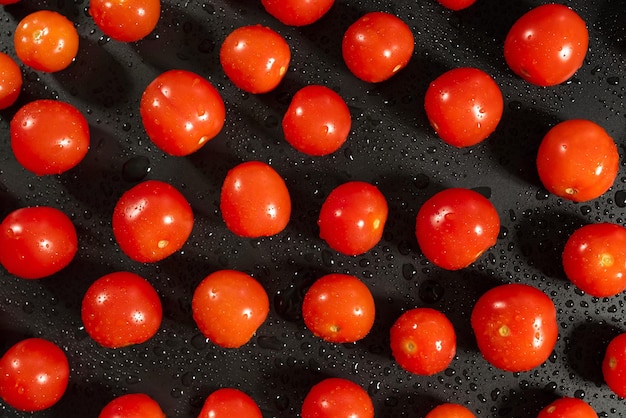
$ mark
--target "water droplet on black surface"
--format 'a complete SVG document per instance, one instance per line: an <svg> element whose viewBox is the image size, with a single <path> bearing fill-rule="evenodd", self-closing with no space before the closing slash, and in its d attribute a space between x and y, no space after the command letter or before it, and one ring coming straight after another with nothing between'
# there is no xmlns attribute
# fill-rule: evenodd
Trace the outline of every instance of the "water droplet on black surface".
<svg viewBox="0 0 626 418"><path fill-rule="evenodd" d="M150 161L147 157L143 156L137 156L132 158L125 162L122 168L122 176L125 181L131 182L135 182L143 180L147 175L150 171Z"/></svg>
<svg viewBox="0 0 626 418"><path fill-rule="evenodd" d="M444 293L444 289L441 284L434 280L427 280L420 284L419 288L418 293L419 298L426 303L434 303L438 301L442 298Z"/></svg>

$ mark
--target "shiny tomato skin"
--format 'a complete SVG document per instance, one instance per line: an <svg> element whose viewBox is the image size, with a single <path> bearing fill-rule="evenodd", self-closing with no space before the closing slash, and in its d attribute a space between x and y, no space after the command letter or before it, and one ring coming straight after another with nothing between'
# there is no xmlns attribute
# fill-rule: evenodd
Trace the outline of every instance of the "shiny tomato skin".
<svg viewBox="0 0 626 418"><path fill-rule="evenodd" d="M563 397L555 400L541 410L537 416L537 418L598 418L597 414L591 406L584 401L580 399L568 397Z"/></svg>
<svg viewBox="0 0 626 418"><path fill-rule="evenodd" d="M303 402L301 410L301 418L337 418L341 417L350 418L374 418L374 405L369 395L362 387L348 379L335 377L331 377L323 380L313 386L307 394Z"/></svg>
<svg viewBox="0 0 626 418"><path fill-rule="evenodd" d="M210 394L206 399L200 412L197 418L230 418L234 417L241 418L262 418L262 413L258 405L254 399L241 390L226 387L218 389Z"/></svg>
<svg viewBox="0 0 626 418"><path fill-rule="evenodd" d="M415 232L419 247L426 258L436 265L447 270L456 270L464 268L476 261L485 251L495 245L500 229L500 220L496 209L488 199L474 190L462 188L449 188L439 192L429 198L420 208L417 215Z"/></svg>
<svg viewBox="0 0 626 418"><path fill-rule="evenodd" d="M245 273L233 270L219 270L205 277L195 290L192 300L192 308L193 318L202 334L216 345L225 348L238 348L249 342L259 327L263 324L269 313L269 299L264 288L257 280Z"/></svg>
<svg viewBox="0 0 626 418"><path fill-rule="evenodd" d="M426 414L425 418L477 418L470 410L463 406L459 404L451 403L445 403L437 406L430 411Z"/></svg>
<svg viewBox="0 0 626 418"><path fill-rule="evenodd" d="M263 6L267 12L282 23L289 26L302 26L309 25L317 21L325 15L330 10L334 3L334 0L260 0Z"/></svg>
<svg viewBox="0 0 626 418"><path fill-rule="evenodd" d="M89 5L89 13L96 24L105 35L118 41L125 42L132 42L140 40L150 34L155 28L159 20L161 11L161 5L160 0L90 0Z"/></svg>
<svg viewBox="0 0 626 418"><path fill-rule="evenodd" d="M28 103L20 108L13 117L10 123L11 147L16 159L26 169L40 176L61 174L77 166L85 157L90 146L90 132L88 122L82 113L71 104L56 100L44 99L39 99Z"/></svg>
<svg viewBox="0 0 626 418"><path fill-rule="evenodd" d="M375 301L367 285L355 276L345 274L331 273L323 276L315 281L309 288L305 294L302 306L302 313L305 324L312 333L328 342L335 343L349 343L358 341L368 335L374 323L375 315Z"/></svg>
<svg viewBox="0 0 626 418"><path fill-rule="evenodd" d="M191 206L183 194L170 184L157 180L148 180L136 185L127 191L120 197L115 206L112 219L112 225L115 238L122 251L132 260L144 263L149 263L161 260L171 255L182 248L193 230L194 216Z"/></svg>
<svg viewBox="0 0 626 418"><path fill-rule="evenodd" d="M97 418L166 418L159 404L154 399L147 395L142 393L133 393L120 396L110 401L101 411Z"/></svg>
<svg viewBox="0 0 626 418"><path fill-rule="evenodd" d="M536 158L536 163L539 176L542 183L547 190L557 196L576 202L582 202L594 199L605 193L614 184L619 168L619 154L616 143L601 126L589 120L579 119L572 119L558 123L549 130L541 141Z"/></svg>
<svg viewBox="0 0 626 418"><path fill-rule="evenodd" d="M28 338L17 343L4 353L0 359L0 398L10 406L21 411L35 412L50 408L58 402L65 393L69 381L70 373L69 362L63 350L53 342L40 338Z"/></svg>
<svg viewBox="0 0 626 418"><path fill-rule="evenodd" d="M74 258L78 249L78 238L74 224L66 214L56 208L45 206L19 208L6 216L0 225L0 264L10 273L18 277L26 279L38 279L52 275L67 267Z"/></svg>
<svg viewBox="0 0 626 418"><path fill-rule="evenodd" d="M0 5L8 5L17 3L22 0L0 0Z"/></svg>
<svg viewBox="0 0 626 418"><path fill-rule="evenodd" d="M225 122L226 114L225 104L218 90L208 81L194 72L183 70L169 70L159 74L145 89L140 100L140 114L145 131L154 144L166 153L176 156L183 156L188 155L196 151L220 133Z"/></svg>
<svg viewBox="0 0 626 418"><path fill-rule="evenodd" d="M7 54L0 52L0 110L8 108L15 103L20 94L23 82L22 72L18 64Z"/></svg>
<svg viewBox="0 0 626 418"><path fill-rule="evenodd" d="M237 165L228 172L224 180L221 191L220 206L222 217L228 229L235 234L242 237L251 238L274 235L283 231L289 222L291 215L291 198L284 180L270 165L259 161L248 161Z"/></svg>
<svg viewBox="0 0 626 418"><path fill-rule="evenodd" d="M513 283L500 285L484 293L477 301L471 313L471 325L482 356L490 363L501 370L513 372L527 371L539 366L546 361L554 349L558 336L558 328L555 305L547 295L538 289L526 284Z"/></svg>
<svg viewBox="0 0 626 418"><path fill-rule="evenodd" d="M431 308L420 307L411 309L403 313L394 323L390 330L390 345L393 357L400 367L413 374L428 376L441 372L449 366L456 354L456 333L453 325L444 313Z"/></svg>
<svg viewBox="0 0 626 418"><path fill-rule="evenodd" d="M503 97L499 86L489 74L477 68L462 67L449 70L444 73L431 82L426 92L424 102L426 114L431 125L437 134L444 142L457 147L465 147L474 145L484 140L495 131L502 117L504 106Z"/></svg>
<svg viewBox="0 0 626 418"><path fill-rule="evenodd" d="M256 94L266 93L276 88L280 83L287 72L291 58L291 51L288 43L283 37L271 28L260 25L250 25L237 28L225 38L220 49L220 61L223 71L235 86L249 93Z"/></svg>
<svg viewBox="0 0 626 418"><path fill-rule="evenodd" d="M626 398L626 333L622 333L613 338L609 343L606 349L602 364L602 370L604 381L612 392L622 398Z"/></svg>
<svg viewBox="0 0 626 418"><path fill-rule="evenodd" d="M297 150L311 156L322 156L330 154L338 150L345 142L350 132L352 121L350 110L342 97L330 88L319 85L309 85L299 90L292 99L282 121L282 127L285 140Z"/></svg>
<svg viewBox="0 0 626 418"><path fill-rule="evenodd" d="M358 181L349 181L338 186L332 190L323 203L318 218L318 224L320 231L320 236L332 249L346 255L357 255L362 254L370 250L379 243L382 237L388 214L388 205L385 197L376 186L366 182Z"/></svg>
<svg viewBox="0 0 626 418"><path fill-rule="evenodd" d="M570 79L583 64L587 52L589 40L588 33L585 21L574 11L569 7L559 4L544 4L532 9L520 17L509 30L504 43L504 56L507 63L514 73L532 84L545 87L560 84Z"/></svg>
<svg viewBox="0 0 626 418"><path fill-rule="evenodd" d="M40 10L27 15L19 22L14 34L14 46L17 57L26 65L37 71L48 72L56 72L66 69L74 60L78 52L79 44L79 38L78 33L72 22L63 15L55 11L47 10Z"/></svg>
<svg viewBox="0 0 626 418"><path fill-rule="evenodd" d="M448 9L455 11L456 11L468 8L476 2L476 0L437 0L439 4L440 4Z"/></svg>

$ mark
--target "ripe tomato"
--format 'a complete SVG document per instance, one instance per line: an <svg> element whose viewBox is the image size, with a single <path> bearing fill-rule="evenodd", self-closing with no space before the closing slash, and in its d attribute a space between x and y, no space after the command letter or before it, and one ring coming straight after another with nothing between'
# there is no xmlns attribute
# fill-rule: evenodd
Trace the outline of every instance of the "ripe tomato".
<svg viewBox="0 0 626 418"><path fill-rule="evenodd" d="M165 418L166 416L157 402L148 395L141 393L134 393L120 396L109 402L101 411L97 418Z"/></svg>
<svg viewBox="0 0 626 418"><path fill-rule="evenodd" d="M374 408L372 400L366 391L359 385L347 379L332 377L323 380L316 384L310 389L303 402L301 410L301 418L332 417L369 418L374 418Z"/></svg>
<svg viewBox="0 0 626 418"><path fill-rule="evenodd" d="M21 70L17 63L7 54L0 52L0 110L8 108L15 103L21 91L23 80Z"/></svg>
<svg viewBox="0 0 626 418"><path fill-rule="evenodd" d="M39 10L28 15L19 22L14 34L14 48L17 56L24 64L36 70L44 72L56 72L67 68L74 60L78 52L79 42L78 33L72 22L60 13L49 10Z"/></svg>
<svg viewBox="0 0 626 418"><path fill-rule="evenodd" d="M441 372L447 368L456 354L456 333L450 320L442 312L429 308L414 308L403 313L394 323L390 331L390 345L393 357L400 366L408 372L420 375L431 375Z"/></svg>
<svg viewBox="0 0 626 418"><path fill-rule="evenodd" d="M477 1L475 0L437 0L439 4L451 10L457 11L460 10L467 8L472 5Z"/></svg>
<svg viewBox="0 0 626 418"><path fill-rule="evenodd" d="M137 41L145 37L153 31L157 24L160 17L161 7L160 0L91 0L89 4L89 13L96 24L104 34L113 39L124 42L132 42Z"/></svg>
<svg viewBox="0 0 626 418"><path fill-rule="evenodd" d="M626 333L622 333L612 339L606 349L602 364L602 371L605 382L612 391L620 397L626 398Z"/></svg>
<svg viewBox="0 0 626 418"><path fill-rule="evenodd" d="M321 208L318 220L318 225L320 229L320 236L332 249L347 255L357 255L365 253L374 247L381 240L388 214L388 206L385 198L378 188L371 184L359 181L350 181L337 187L328 195Z"/></svg>
<svg viewBox="0 0 626 418"><path fill-rule="evenodd" d="M0 396L2 400L15 409L32 412L46 409L57 403L65 392L68 384L70 371L68 361L64 351L52 342L39 338L30 338L21 341L12 346L0 359Z"/></svg>
<svg viewBox="0 0 626 418"><path fill-rule="evenodd" d="M341 96L329 88L319 85L309 85L299 90L294 96L282 120L282 125L284 136L287 142L299 151L312 156L320 156L327 155L336 151L344 144L350 132L352 120L349 108Z"/></svg>
<svg viewBox="0 0 626 418"><path fill-rule="evenodd" d="M479 349L484 358L494 366L506 371L516 372L530 370L540 365L547 360L554 348L558 337L558 326L556 318L556 309L551 299L541 291L529 285L514 283L500 285L486 292L479 298L474 307L471 316L471 325L477 341Z"/></svg>
<svg viewBox="0 0 626 418"><path fill-rule="evenodd" d="M255 400L244 392L240 390L232 388L222 388L213 392L207 397L197 418L229 418L233 417L242 418L262 418L262 413Z"/></svg>
<svg viewBox="0 0 626 418"><path fill-rule="evenodd" d="M458 188L450 188L439 192L428 199L419 210L417 215L415 232L418 243L424 256L434 264L448 270L458 270L466 267L475 261L488 249L496 243L500 228L500 220L496 210L489 200L479 193L470 189Z"/></svg>
<svg viewBox="0 0 626 418"><path fill-rule="evenodd" d="M269 312L269 299L265 290L259 282L245 273L233 270L220 270L209 275L196 287L192 300L192 306L193 318L202 334L218 346L226 348L238 348L249 342L256 331L263 324Z"/></svg>
<svg viewBox="0 0 626 418"><path fill-rule="evenodd" d="M10 123L11 145L15 157L21 165L30 171L38 175L49 175L60 174L78 165L84 158L88 151L90 144L90 134L88 122L81 112L71 104L55 100L41 99L30 102L19 109L13 117Z"/></svg>
<svg viewBox="0 0 626 418"><path fill-rule="evenodd" d="M160 299L154 287L144 278L131 272L115 272L103 276L92 283L83 297L81 311L82 321L86 331L93 340L104 347L111 348L119 348L145 342L154 336L159 329L162 319L162 307Z"/></svg>
<svg viewBox="0 0 626 418"><path fill-rule="evenodd" d="M620 225L608 223L598 223L586 225L576 230L569 238L565 245L562 257L562 262L566 275L577 287L593 296L602 297L614 296L626 289L626 229Z"/></svg>
<svg viewBox="0 0 626 418"><path fill-rule="evenodd" d="M365 337L370 331L373 325L375 317L375 304L374 299L368 287L355 276L344 274L328 274L315 281L307 291L303 299L302 312L305 324L312 333L326 341L334 343L346 343L355 342Z"/></svg>
<svg viewBox="0 0 626 418"><path fill-rule="evenodd" d="M475 416L470 410L463 406L458 404L450 403L445 403L437 406L426 414L425 418L475 418Z"/></svg>
<svg viewBox="0 0 626 418"><path fill-rule="evenodd" d="M220 132L225 122L226 112L222 97L215 87L202 77L192 72L184 70L169 70L159 75L147 86L142 95L140 103L140 113L142 122L148 136L160 149L169 154L177 156L182 156L190 154L196 151Z"/></svg>
<svg viewBox="0 0 626 418"><path fill-rule="evenodd" d="M261 0L261 2L267 12L282 23L289 26L303 26L311 24L317 21L329 11L334 3L334 0Z"/></svg>
<svg viewBox="0 0 626 418"><path fill-rule="evenodd" d="M531 83L540 86L553 86L564 82L573 76L582 65L588 49L588 33L585 21L569 7L559 4L546 4L534 8L519 18L509 30L504 42L504 56L507 63L514 73Z"/></svg>
<svg viewBox="0 0 626 418"><path fill-rule="evenodd" d="M501 90L492 77L483 71L476 68L455 68L444 73L431 82L426 92L424 101L426 114L432 127L441 139L451 145L458 147L472 146L484 140L495 131L502 117L504 105Z"/></svg>
<svg viewBox="0 0 626 418"><path fill-rule="evenodd" d="M0 5L7 5L14 4L20 1L21 0L0 0Z"/></svg>
<svg viewBox="0 0 626 418"><path fill-rule="evenodd" d="M61 211L52 207L41 206L20 208L7 215L0 225L0 264L11 274L26 279L37 279L49 276L62 270L73 260L78 248L78 242L76 230L70 218Z"/></svg>
<svg viewBox="0 0 626 418"><path fill-rule="evenodd" d="M291 212L291 200L289 192L283 178L268 164L258 161L250 161L239 164L228 172L221 189L220 210L224 221L228 229L238 236L252 238L275 235L284 230L290 220Z"/></svg>
<svg viewBox="0 0 626 418"><path fill-rule="evenodd" d="M563 397L558 399L557 399L542 409L537 416L537 418L598 418L597 414L591 406L584 401L580 399L568 397Z"/></svg>
<svg viewBox="0 0 626 418"><path fill-rule="evenodd" d="M117 202L113 212L112 223L114 235L120 247L125 254L132 259L139 262L155 262L165 258L182 248L191 233L194 221L194 217L192 209L185 197L175 188L169 184L158 180L148 180L137 185L125 192Z"/></svg>
<svg viewBox="0 0 626 418"><path fill-rule="evenodd" d="M396 16L385 12L369 12L350 25L344 35L342 42L342 56L348 68L355 76L364 81L373 83L385 81L390 78L407 65L413 54L415 41L413 34L409 26Z"/></svg>
<svg viewBox="0 0 626 418"><path fill-rule="evenodd" d="M587 201L599 197L613 185L619 169L619 154L615 142L602 127L589 120L575 119L561 122L550 129L543 139L539 147L536 161L539 177L545 188L550 192L560 197L577 202Z"/></svg>
<svg viewBox="0 0 626 418"><path fill-rule="evenodd" d="M223 41L220 51L220 63L226 75L238 88L253 94L266 93L277 87L286 74L291 58L291 53L289 45L282 36L270 28L260 25L251 25L238 28L231 32Z"/></svg>

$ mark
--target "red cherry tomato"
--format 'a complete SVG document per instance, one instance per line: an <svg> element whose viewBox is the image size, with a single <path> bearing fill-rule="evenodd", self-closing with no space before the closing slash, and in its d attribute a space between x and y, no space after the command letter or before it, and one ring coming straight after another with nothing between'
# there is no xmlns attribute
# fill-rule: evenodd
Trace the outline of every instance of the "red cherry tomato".
<svg viewBox="0 0 626 418"><path fill-rule="evenodd" d="M626 398L626 332L613 338L610 342L606 349L602 364L602 371L604 379L610 390L620 397L622 398Z"/></svg>
<svg viewBox="0 0 626 418"><path fill-rule="evenodd" d="M408 372L420 375L432 375L447 369L456 354L456 335L453 325L447 317L439 311L429 308L414 308L403 313L395 322L390 331L390 345L393 357L400 366Z"/></svg>
<svg viewBox="0 0 626 418"><path fill-rule="evenodd" d="M474 418L476 417L470 410L463 406L458 404L450 403L445 403L439 405L426 414L425 418Z"/></svg>
<svg viewBox="0 0 626 418"><path fill-rule="evenodd" d="M495 245L500 229L500 220L496 210L489 200L479 193L470 189L458 188L450 188L437 193L426 201L419 210L417 216L415 234L421 250L426 258L439 267L449 270L455 270L465 268L475 261L488 249Z"/></svg>
<svg viewBox="0 0 626 418"><path fill-rule="evenodd" d="M0 52L0 110L8 108L15 103L21 91L23 80L21 70L17 63L7 54Z"/></svg>
<svg viewBox="0 0 626 418"><path fill-rule="evenodd" d="M90 134L88 122L81 112L71 104L55 100L41 99L26 104L17 111L10 123L11 145L14 154L19 163L28 170L38 175L47 175L60 174L69 170L79 164L84 158L88 151L90 144Z"/></svg>
<svg viewBox="0 0 626 418"><path fill-rule="evenodd" d="M371 12L366 14L349 26L344 35L342 42L342 54L344 61L348 68L355 76L364 81L373 83L385 81L407 66L413 54L415 41L413 34L409 26L396 16L385 12Z"/></svg>
<svg viewBox="0 0 626 418"><path fill-rule="evenodd" d="M192 307L193 317L202 334L218 346L226 348L238 348L249 342L259 327L263 324L269 312L269 299L265 290L259 282L250 276L242 272L231 270L219 270L206 277L195 289L192 301Z"/></svg>
<svg viewBox="0 0 626 418"><path fill-rule="evenodd" d="M230 388L221 388L211 393L206 399L198 418L230 418L234 417L241 418L262 418L262 413L255 400L241 390Z"/></svg>
<svg viewBox="0 0 626 418"><path fill-rule="evenodd" d="M252 238L275 235L284 230L290 220L291 212L291 200L289 192L283 178L268 164L257 161L251 161L242 163L231 169L224 180L221 191L220 209L227 228L238 236Z"/></svg>
<svg viewBox="0 0 626 418"><path fill-rule="evenodd" d="M101 411L98 418L165 418L166 416L157 402L148 395L141 393L134 393L120 396L109 402Z"/></svg>
<svg viewBox="0 0 626 418"><path fill-rule="evenodd" d="M91 0L89 3L89 13L96 24L105 35L113 39L124 42L132 42L137 41L145 37L153 31L157 24L160 17L161 7L160 0Z"/></svg>
<svg viewBox="0 0 626 418"><path fill-rule="evenodd" d="M33 412L49 408L58 402L64 394L68 384L70 371L68 361L64 351L52 342L39 338L30 338L21 341L12 346L0 359L0 396L5 403L18 410Z"/></svg>
<svg viewBox="0 0 626 418"><path fill-rule="evenodd" d="M60 13L49 10L39 10L28 15L19 22L14 34L14 47L17 56L24 64L36 70L44 72L56 72L67 68L74 60L78 52L79 42L78 33L72 22Z"/></svg>
<svg viewBox="0 0 626 418"><path fill-rule="evenodd" d="M299 151L312 156L321 156L330 154L338 150L345 142L350 132L352 120L349 108L341 96L329 88L318 85L310 85L299 90L294 96L283 118L282 125L284 136L287 142Z"/></svg>
<svg viewBox="0 0 626 418"><path fill-rule="evenodd" d="M451 145L458 147L472 146L484 140L495 131L502 117L504 105L501 90L492 77L483 71L476 68L456 68L446 72L435 79L428 87L425 97L425 110L431 126L442 140Z"/></svg>
<svg viewBox="0 0 626 418"><path fill-rule="evenodd" d="M287 72L291 57L290 47L282 36L270 28L259 25L251 25L238 28L229 34L224 41L220 50L220 60L223 70L229 79L239 88L253 94L267 93L277 87Z"/></svg>
<svg viewBox="0 0 626 418"><path fill-rule="evenodd" d="M497 286L483 294L476 303L471 314L471 325L477 341L479 349L484 358L494 366L506 371L517 372L530 370L540 365L547 360L554 348L558 337L558 326L556 318L556 310L553 302L545 293L529 285L515 283Z"/></svg>
<svg viewBox="0 0 626 418"><path fill-rule="evenodd" d="M37 279L49 276L62 270L73 260L78 248L78 242L76 230L70 218L58 209L44 206L38 207L28 207L15 210L5 217L0 226L0 264L11 274L26 279Z"/></svg>
<svg viewBox="0 0 626 418"><path fill-rule="evenodd" d="M505 39L504 48L504 56L507 63L514 73L531 83L540 86L553 86L567 81L582 65L587 52L589 39L585 21L569 7L559 4L545 4L534 8L519 18L510 29Z"/></svg>
<svg viewBox="0 0 626 418"><path fill-rule="evenodd" d="M301 412L301 418L334 417L367 418L374 418L374 407L371 399L368 394L361 386L347 379L334 377L332 378L326 378L312 387L306 396L303 402Z"/></svg>
<svg viewBox="0 0 626 418"><path fill-rule="evenodd" d="M591 406L584 401L580 399L568 397L563 397L554 401L542 409L537 416L537 418L598 418L597 414Z"/></svg>
<svg viewBox="0 0 626 418"><path fill-rule="evenodd" d="M137 185L124 193L118 201L114 209L112 220L112 224L114 235L120 247L125 254L132 259L139 262L154 262L164 259L182 248L191 233L194 221L194 217L192 209L185 197L175 188L169 184L158 180L148 180Z"/></svg>
<svg viewBox="0 0 626 418"><path fill-rule="evenodd" d="M115 272L103 276L98 279L89 287L82 300L81 315L83 324L86 331L93 340L104 347L111 348L118 348L145 342L154 336L159 329L162 319L162 307L160 299L155 289L147 280L136 274L128 272Z"/></svg>
<svg viewBox="0 0 626 418"><path fill-rule="evenodd" d="M21 0L0 0L0 5L7 5L14 4L20 1Z"/></svg>
<svg viewBox="0 0 626 418"><path fill-rule="evenodd" d="M329 11L334 3L334 0L261 0L261 2L267 12L282 23L289 26L303 26L311 24L317 21Z"/></svg>
<svg viewBox="0 0 626 418"><path fill-rule="evenodd" d="M339 186L332 190L322 205L318 220L318 224L320 231L320 236L332 249L347 255L357 255L365 253L378 244L381 239L388 214L388 207L386 199L376 186L368 183L359 181L350 181Z"/></svg>
<svg viewBox="0 0 626 418"><path fill-rule="evenodd" d="M437 0L439 4L440 4L448 9L455 11L465 9L472 5L477 1L475 0Z"/></svg>
<svg viewBox="0 0 626 418"><path fill-rule="evenodd" d="M368 287L355 276L343 274L328 274L315 281L307 291L304 297L302 307L302 313L305 324L312 333L326 341L334 343L346 343L355 342L365 337L370 331L373 325L375 317L375 304L374 299Z"/></svg>
<svg viewBox="0 0 626 418"><path fill-rule="evenodd" d="M220 132L225 122L226 112L222 97L215 87L202 77L192 72L184 70L169 70L159 75L147 86L142 95L140 106L140 113L142 122L148 136L160 149L169 154L177 156L188 155L196 151Z"/></svg>

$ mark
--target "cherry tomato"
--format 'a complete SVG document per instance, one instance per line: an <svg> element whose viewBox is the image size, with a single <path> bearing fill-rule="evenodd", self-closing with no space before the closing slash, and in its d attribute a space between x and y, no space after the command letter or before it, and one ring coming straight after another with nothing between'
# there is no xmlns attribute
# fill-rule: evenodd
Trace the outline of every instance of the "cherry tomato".
<svg viewBox="0 0 626 418"><path fill-rule="evenodd" d="M289 26L303 26L311 24L317 21L329 11L334 3L334 0L261 0L261 2L267 12L282 23Z"/></svg>
<svg viewBox="0 0 626 418"><path fill-rule="evenodd" d="M119 348L145 342L154 336L159 329L162 319L162 307L160 299L154 287L144 278L131 272L115 272L103 276L92 283L83 297L81 311L82 321L86 331L93 340L104 347L111 348Z"/></svg>
<svg viewBox="0 0 626 418"><path fill-rule="evenodd" d="M252 238L275 235L284 230L289 222L291 214L291 198L284 180L270 165L259 161L250 161L239 164L228 172L221 189L220 210L224 221L228 229L238 236Z"/></svg>
<svg viewBox="0 0 626 418"><path fill-rule="evenodd" d="M198 418L229 418L233 417L242 418L262 418L262 413L255 400L244 392L240 390L232 388L221 388L211 393L206 399Z"/></svg>
<svg viewBox="0 0 626 418"><path fill-rule="evenodd" d="M626 333L622 333L612 339L606 349L602 364L602 371L604 379L610 390L612 391L620 397L626 398Z"/></svg>
<svg viewBox="0 0 626 418"><path fill-rule="evenodd" d="M554 348L558 337L558 326L556 318L556 309L551 299L541 291L529 285L514 283L500 285L486 292L479 298L474 307L471 316L471 325L477 341L479 349L484 358L494 366L506 371L517 372L530 370L540 365L547 360Z"/></svg>
<svg viewBox="0 0 626 418"><path fill-rule="evenodd" d="M390 331L390 345L393 357L400 366L408 372L420 375L433 375L446 369L450 364L456 354L456 334L453 325L445 315L437 310L429 308L414 308L403 313L394 323Z"/></svg>
<svg viewBox="0 0 626 418"><path fill-rule="evenodd" d="M439 4L440 4L448 9L455 11L465 9L472 5L477 1L475 0L437 0Z"/></svg>
<svg viewBox="0 0 626 418"><path fill-rule="evenodd" d="M616 295L626 289L626 229L620 225L609 223L598 223L586 225L578 229L568 238L562 256L562 263L567 277L580 289L591 295L599 297L607 297Z"/></svg>
<svg viewBox="0 0 626 418"><path fill-rule="evenodd" d="M14 46L17 57L26 65L36 70L44 72L58 72L68 67L74 60L78 52L79 42L78 33L72 22L60 13L49 10L39 10L28 15L19 22L14 34Z"/></svg>
<svg viewBox="0 0 626 418"><path fill-rule="evenodd" d="M269 312L269 299L265 290L259 282L245 273L233 270L220 270L209 275L196 287L192 300L192 307L193 317L202 334L218 346L226 348L238 348L249 342L259 327L263 324Z"/></svg>
<svg viewBox="0 0 626 418"><path fill-rule="evenodd" d="M507 63L514 73L531 83L540 86L553 86L564 82L571 78L582 65L587 52L589 39L585 21L569 7L559 4L545 4L534 8L520 17L509 30L504 43L504 56Z"/></svg>
<svg viewBox="0 0 626 418"><path fill-rule="evenodd" d="M318 220L318 224L320 231L320 236L332 249L347 255L357 255L365 253L378 244L381 239L388 214L388 207L386 199L376 186L365 182L357 181L350 181L337 187L328 195L321 208Z"/></svg>
<svg viewBox="0 0 626 418"><path fill-rule="evenodd" d="M113 39L124 42L132 42L137 41L145 37L154 30L160 17L161 7L160 0L91 0L89 3L89 13L96 24L104 34Z"/></svg>
<svg viewBox="0 0 626 418"><path fill-rule="evenodd" d="M0 52L0 110L8 108L15 103L21 91L23 80L21 70L17 63L7 54Z"/></svg>
<svg viewBox="0 0 626 418"><path fill-rule="evenodd" d="M430 411L426 414L425 418L474 418L476 417L470 410L463 406L458 404L450 403L445 403L437 406Z"/></svg>
<svg viewBox="0 0 626 418"><path fill-rule="evenodd" d="M79 164L84 158L88 151L90 144L90 134L88 122L81 112L71 104L56 100L40 99L26 104L17 111L10 123L11 145L15 157L21 165L30 171L38 175L51 175L64 173Z"/></svg>
<svg viewBox="0 0 626 418"><path fill-rule="evenodd" d="M287 142L299 151L312 156L321 156L330 154L338 150L345 142L350 132L352 120L349 108L341 96L329 88L319 85L309 85L299 90L294 96L282 120L282 125L284 136Z"/></svg>
<svg viewBox="0 0 626 418"><path fill-rule="evenodd" d="M134 393L120 396L109 402L101 411L98 418L165 418L166 416L157 402L148 395L141 393Z"/></svg>
<svg viewBox="0 0 626 418"><path fill-rule="evenodd" d="M225 122L226 112L223 100L219 92L207 80L192 72L184 70L169 70L159 75L147 86L142 95L140 106L140 113L142 122L148 136L160 149L169 154L177 156L188 155L196 151L220 132Z"/></svg>
<svg viewBox="0 0 626 418"><path fill-rule="evenodd" d="M577 202L587 201L599 197L613 185L619 169L619 154L615 142L602 127L589 120L575 119L561 122L550 129L543 139L539 147L536 161L539 177L545 188L550 192L560 197Z"/></svg>
<svg viewBox="0 0 626 418"><path fill-rule="evenodd" d="M427 200L418 211L415 232L418 243L424 256L434 264L448 270L456 270L464 268L476 261L485 251L495 245L500 229L500 220L496 210L489 200L479 193L470 189L458 188L450 188L437 193Z"/></svg>
<svg viewBox="0 0 626 418"><path fill-rule="evenodd" d="M164 259L182 248L191 233L194 222L194 217L192 209L185 197L175 188L169 184L158 180L147 180L135 186L123 194L115 206L112 219L112 224L114 235L120 247L125 254L132 259L139 262L154 262Z"/></svg>
<svg viewBox="0 0 626 418"><path fill-rule="evenodd" d="M77 252L78 242L76 230L70 218L61 211L52 207L44 206L20 208L7 215L0 225L0 264L11 274L26 279L38 279L49 276L60 271L70 264Z"/></svg>
<svg viewBox="0 0 626 418"><path fill-rule="evenodd" d="M374 299L368 287L355 276L344 274L328 274L315 281L307 291L303 299L302 312L305 324L312 333L326 341L334 343L346 343L355 342L365 337L370 331L373 325L375 317L375 304Z"/></svg>
<svg viewBox="0 0 626 418"><path fill-rule="evenodd" d="M554 401L542 409L537 416L537 418L598 418L597 414L591 406L584 401L580 399L568 397L563 397Z"/></svg>
<svg viewBox="0 0 626 418"><path fill-rule="evenodd" d="M333 417L366 418L374 418L374 407L371 399L367 392L359 385L347 379L332 377L323 380L316 384L310 389L303 402L301 410L301 418Z"/></svg>
<svg viewBox="0 0 626 418"><path fill-rule="evenodd" d="M220 51L220 63L227 77L239 88L253 94L267 93L277 87L287 72L291 57L290 47L282 36L270 28L260 25L251 25L238 28L229 34L223 42Z"/></svg>
<svg viewBox="0 0 626 418"><path fill-rule="evenodd" d="M384 12L369 12L350 25L344 35L342 42L342 54L344 61L348 68L355 76L364 81L374 83L385 81L407 66L413 54L415 41L413 34L408 25L395 15Z"/></svg>
<svg viewBox="0 0 626 418"><path fill-rule="evenodd" d="M20 1L21 0L0 0L0 5L7 5L14 4Z"/></svg>
<svg viewBox="0 0 626 418"><path fill-rule="evenodd" d="M448 144L458 147L472 146L484 140L495 131L502 117L504 105L501 90L493 78L483 71L476 68L455 68L444 73L431 82L426 92L424 103L427 116L431 125L440 138Z"/></svg>
<svg viewBox="0 0 626 418"><path fill-rule="evenodd" d="M63 350L52 342L41 338L28 338L13 345L0 359L0 396L4 402L16 409L30 412L39 411L49 408L58 402L64 394L68 385L70 372L68 360Z"/></svg>

